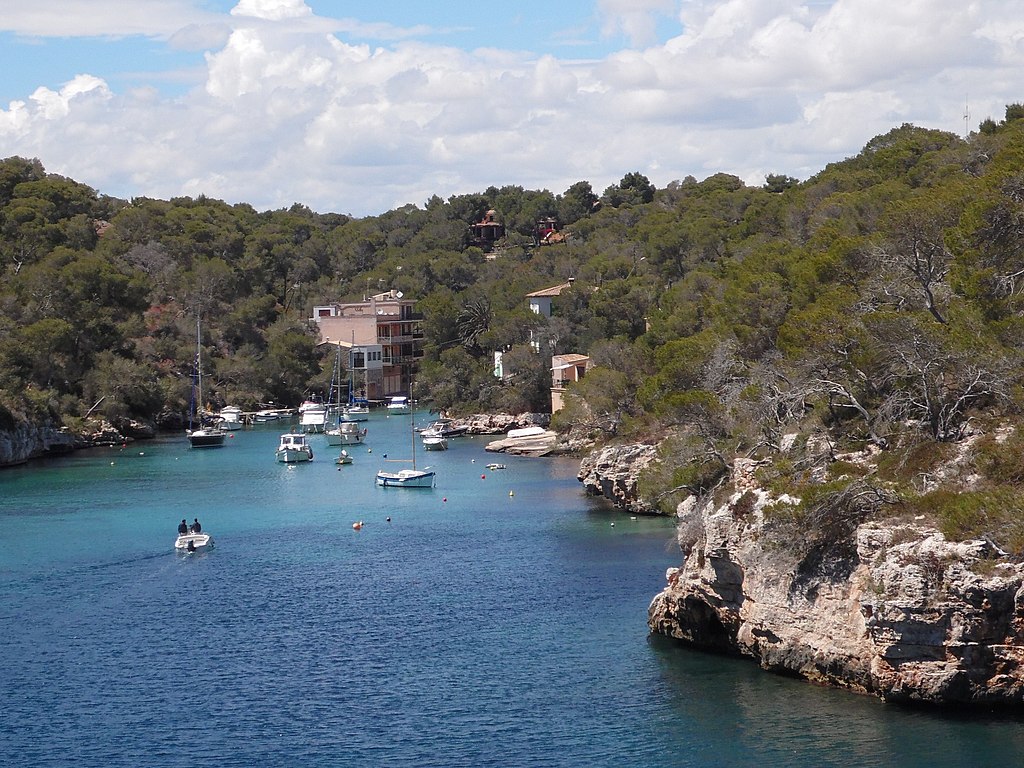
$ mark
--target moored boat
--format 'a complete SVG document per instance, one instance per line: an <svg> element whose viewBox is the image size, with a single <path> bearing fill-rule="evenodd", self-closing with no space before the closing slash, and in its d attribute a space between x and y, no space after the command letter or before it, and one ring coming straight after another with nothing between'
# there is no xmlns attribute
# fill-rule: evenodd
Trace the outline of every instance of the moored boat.
<svg viewBox="0 0 1024 768"><path fill-rule="evenodd" d="M313 452L305 433L287 433L280 436L280 442L275 454L278 462L291 463L307 462L313 460Z"/></svg>
<svg viewBox="0 0 1024 768"><path fill-rule="evenodd" d="M435 472L429 470L403 469L396 472L390 472L378 471L376 478L376 484L381 487L429 488L433 487L435 483Z"/></svg>
<svg viewBox="0 0 1024 768"><path fill-rule="evenodd" d="M324 431L328 444L332 446L361 444L368 433L368 429L359 427L357 422L344 420L338 423L337 427Z"/></svg>
<svg viewBox="0 0 1024 768"><path fill-rule="evenodd" d="M421 434L439 434L446 438L461 436L468 430L468 427L463 425L457 425L453 419L445 417L441 417L431 422L428 426L421 431Z"/></svg>
<svg viewBox="0 0 1024 768"><path fill-rule="evenodd" d="M299 408L300 427L304 432L311 433L318 433L324 431L327 417L327 406L319 401L307 400Z"/></svg>
<svg viewBox="0 0 1024 768"><path fill-rule="evenodd" d="M226 437L226 432L217 425L204 424L203 413L201 409L202 397L201 335L200 319L197 314L196 325L197 350L193 376L189 414L189 427L187 434L191 448L206 448L223 447ZM193 423L199 425L193 429Z"/></svg>
<svg viewBox="0 0 1024 768"><path fill-rule="evenodd" d="M436 451L447 450L448 446L447 438L438 433L426 432L422 432L421 436L423 444L425 450L430 451Z"/></svg>
<svg viewBox="0 0 1024 768"><path fill-rule="evenodd" d="M386 405L386 408L389 414L405 414L410 413L411 406L409 398L405 396L392 396Z"/></svg>
<svg viewBox="0 0 1024 768"><path fill-rule="evenodd" d="M410 410L409 432L411 440L411 469L404 469L394 472L379 470L376 476L376 485L380 487L421 488L433 488L435 483L435 472L428 468L420 470L416 466L416 434L413 426L412 415ZM402 400L408 405L409 398L398 398ZM389 461L402 461L398 460L385 459Z"/></svg>
<svg viewBox="0 0 1024 768"><path fill-rule="evenodd" d="M243 424L242 409L236 406L226 406L219 411L220 420L219 425L224 431L234 431L242 428Z"/></svg>

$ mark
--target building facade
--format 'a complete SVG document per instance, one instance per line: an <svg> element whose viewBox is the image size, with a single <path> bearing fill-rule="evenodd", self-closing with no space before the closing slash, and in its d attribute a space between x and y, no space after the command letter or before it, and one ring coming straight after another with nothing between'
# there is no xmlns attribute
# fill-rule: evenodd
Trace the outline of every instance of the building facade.
<svg viewBox="0 0 1024 768"><path fill-rule="evenodd" d="M349 370L352 374L354 395L372 401L383 400L395 395L410 395L412 381L423 355L422 317L414 311L415 301L404 298L402 292L394 290L370 296L360 302L314 306L312 321L318 326L320 343L334 344L348 350Z"/></svg>

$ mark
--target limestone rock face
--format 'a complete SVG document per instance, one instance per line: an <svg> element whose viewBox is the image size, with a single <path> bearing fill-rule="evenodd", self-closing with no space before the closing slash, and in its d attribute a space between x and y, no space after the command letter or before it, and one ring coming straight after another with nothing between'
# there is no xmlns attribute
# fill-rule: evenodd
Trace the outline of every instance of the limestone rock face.
<svg viewBox="0 0 1024 768"><path fill-rule="evenodd" d="M84 430L78 435L49 425L26 422L17 422L12 430L0 430L0 467L14 465L47 455L91 447L119 445L139 439L149 439L155 437L155 429L150 425L130 419L123 419L115 426L104 419L94 418L86 421Z"/></svg>
<svg viewBox="0 0 1024 768"><path fill-rule="evenodd" d="M0 466L16 465L44 455L69 451L75 447L75 439L71 434L63 432L48 425L39 425L20 421L13 429L0 431Z"/></svg>
<svg viewBox="0 0 1024 768"><path fill-rule="evenodd" d="M467 427L467 434L489 435L506 433L509 429L523 428L534 426L547 427L550 422L550 415L537 413L515 415L507 414L477 414L458 418L454 420L457 425Z"/></svg>
<svg viewBox="0 0 1024 768"><path fill-rule="evenodd" d="M765 534L764 506L772 500L765 491L748 488L717 508L687 502L680 506L679 540L686 557L681 567L668 570L666 588L650 603L648 623L651 630L702 647L755 658L764 668L897 701L1019 705L1024 703L1024 565L1008 562L986 542L947 543L940 532L913 521L870 522L858 525L850 538L832 547L832 553L798 554Z"/></svg>
<svg viewBox="0 0 1024 768"><path fill-rule="evenodd" d="M657 446L640 444L607 446L584 457L577 477L588 494L602 496L615 504L619 509L638 514L656 514L656 510L643 503L637 495L637 480L641 471L647 467L657 456Z"/></svg>
<svg viewBox="0 0 1024 768"><path fill-rule="evenodd" d="M543 430L537 434L521 437L508 437L490 442L485 446L485 450L491 452L501 452L514 455L531 456L546 456L559 451L559 437L556 432L549 430Z"/></svg>

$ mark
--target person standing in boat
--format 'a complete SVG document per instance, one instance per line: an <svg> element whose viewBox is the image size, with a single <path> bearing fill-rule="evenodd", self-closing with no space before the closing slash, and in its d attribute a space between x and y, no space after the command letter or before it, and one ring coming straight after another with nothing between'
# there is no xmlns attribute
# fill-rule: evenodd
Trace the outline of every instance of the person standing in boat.
<svg viewBox="0 0 1024 768"><path fill-rule="evenodd" d="M178 534L181 535L187 534L189 531L189 526L184 518L178 526Z"/></svg>
<svg viewBox="0 0 1024 768"><path fill-rule="evenodd" d="M190 529L190 532L196 534L201 533L201 526L197 518L195 518L193 523Z"/></svg>

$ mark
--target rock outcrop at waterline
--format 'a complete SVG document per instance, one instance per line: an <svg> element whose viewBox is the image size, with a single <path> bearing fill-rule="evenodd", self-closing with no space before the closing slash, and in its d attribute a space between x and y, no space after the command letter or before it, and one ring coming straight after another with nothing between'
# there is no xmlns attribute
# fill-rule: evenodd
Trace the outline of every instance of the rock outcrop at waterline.
<svg viewBox="0 0 1024 768"><path fill-rule="evenodd" d="M0 431L0 467L22 464L30 460L83 448L118 445L138 439L147 439L155 437L155 428L132 420L126 420L116 427L103 419L92 419L87 422L81 433L75 434L48 424L40 424L29 422L18 422L10 429Z"/></svg>
<svg viewBox="0 0 1024 768"><path fill-rule="evenodd" d="M75 448L75 439L73 435L48 425L42 425L26 422L18 422L11 430L0 430L0 467L21 464L31 459L55 453L67 452Z"/></svg>
<svg viewBox="0 0 1024 768"><path fill-rule="evenodd" d="M582 460L577 477L588 495L602 496L610 501L618 508L632 514L656 514L657 510L642 501L637 491L637 484L640 473L657 457L657 446L643 444L608 445L585 456Z"/></svg>
<svg viewBox="0 0 1024 768"><path fill-rule="evenodd" d="M780 542L766 524L765 506L775 500L760 488L742 488L719 507L686 502L680 511L679 539L686 556L683 566L667 571L668 586L650 603L648 623L652 631L704 648L752 657L764 668L897 701L942 704L960 703L1021 705L1024 701L1024 564L1009 562L988 541L947 542L940 532L914 520L869 522L854 526L850 535L825 551L806 548L801 541Z"/></svg>

